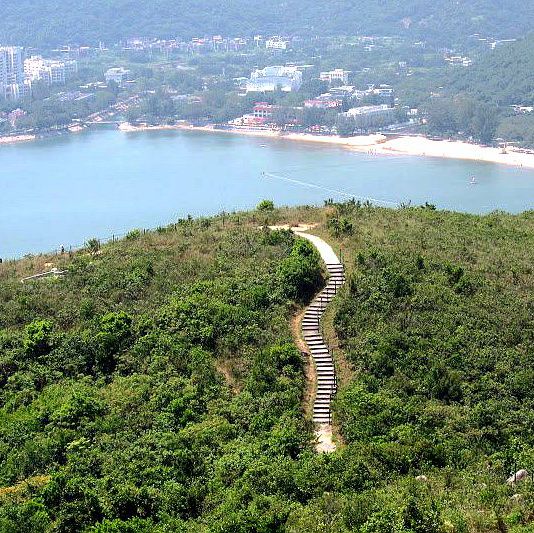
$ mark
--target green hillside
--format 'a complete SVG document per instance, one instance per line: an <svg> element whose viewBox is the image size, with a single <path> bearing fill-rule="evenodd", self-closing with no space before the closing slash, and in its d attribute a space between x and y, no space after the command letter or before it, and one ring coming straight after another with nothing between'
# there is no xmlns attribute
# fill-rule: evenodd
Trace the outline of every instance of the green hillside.
<svg viewBox="0 0 534 533"><path fill-rule="evenodd" d="M324 35L374 33L382 35L401 34L446 43L476 32L502 37L511 37L526 33L533 27L534 13L529 3L518 0L509 0L505 3L494 0L440 0L434 3L427 0L386 0L356 1L342 0L321 4L311 0L290 0L283 2L248 0L207 1L203 0L155 0L148 2L137 0L94 0L88 3L71 0L3 0L0 24L0 40L30 45L57 44L69 41L80 43L96 43L100 40L112 42L133 36L187 37L222 33L226 35L250 35L257 33Z"/></svg>
<svg viewBox="0 0 534 533"><path fill-rule="evenodd" d="M350 203L322 208L265 210L180 222L154 232L132 231L125 240L100 247L95 240L74 256L36 257L0 264L0 532L165 533L169 532L446 533L505 531L529 533L534 522L534 485L530 478L512 487L504 483L511 471L524 468L534 472L534 372L533 273L534 213L477 216L436 211L431 208L381 209ZM261 229L261 224L318 222L315 232L342 250L349 280L325 318L324 329L336 346L336 364L341 383L335 405L336 453L319 456L313 449L313 429L305 414L304 393L309 375L292 339L292 319L325 281L318 256L312 246L287 232ZM69 269L65 278L20 283L21 278L51 266Z"/></svg>
<svg viewBox="0 0 534 533"><path fill-rule="evenodd" d="M444 90L442 98L433 100L428 104L430 131L443 135L455 134L459 131L488 143L496 137L515 142L529 148L534 147L534 114L521 114L513 110L513 105L529 107L534 106L534 87L532 74L534 70L534 33L523 39L500 46L496 50L486 53L477 62L467 69L461 69L453 74L442 75L439 81Z"/></svg>
<svg viewBox="0 0 534 533"><path fill-rule="evenodd" d="M465 69L454 77L448 88L454 91L469 94L479 99L487 101L503 106L508 106L513 104L531 106L534 102L534 84L533 80L534 66L534 33L514 43L507 44L499 47L494 51L485 55L469 69Z"/></svg>

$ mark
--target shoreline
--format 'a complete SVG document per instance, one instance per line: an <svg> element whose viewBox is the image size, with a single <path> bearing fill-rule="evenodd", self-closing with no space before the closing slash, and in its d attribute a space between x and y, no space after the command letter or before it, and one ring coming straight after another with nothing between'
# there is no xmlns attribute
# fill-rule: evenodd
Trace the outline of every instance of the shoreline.
<svg viewBox="0 0 534 533"><path fill-rule="evenodd" d="M269 130L240 129L236 128L220 129L213 126L194 126L187 124L152 126L133 126L129 124L120 124L119 130L128 133L170 130L195 131L257 137L264 138L334 145L360 152L377 155L427 157L446 159L464 160L504 165L519 168L534 169L534 154L522 153L509 148L505 155L500 148L489 147L462 141L432 140L422 136L401 136L388 140L384 135L376 134L348 137L341 137L333 135L317 135L302 133L287 133Z"/></svg>
<svg viewBox="0 0 534 533"><path fill-rule="evenodd" d="M462 141L432 140L422 136L401 136L391 139L381 134L374 134L346 137L341 137L334 135L318 135L303 133L288 133L271 130L264 130L249 128L218 128L212 125L204 126L193 126L185 121L174 125L146 125L136 126L126 123L118 124L118 130L125 133L134 133L152 131L196 131L208 133L224 134L321 144L341 147L363 153L378 155L424 157L463 160L504 165L519 168L534 169L534 154L522 153L510 148L505 155L500 148L488 147ZM22 134L14 135L0 136L0 146L38 140L40 136L36 134ZM73 124L67 129L67 133L79 133L87 128L78 124Z"/></svg>

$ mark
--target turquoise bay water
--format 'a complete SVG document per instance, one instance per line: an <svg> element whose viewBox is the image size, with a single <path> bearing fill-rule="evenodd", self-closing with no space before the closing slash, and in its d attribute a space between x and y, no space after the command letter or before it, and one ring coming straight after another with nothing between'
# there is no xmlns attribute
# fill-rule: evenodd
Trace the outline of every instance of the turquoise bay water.
<svg viewBox="0 0 534 533"><path fill-rule="evenodd" d="M126 134L113 129L99 129L76 135L31 143L0 147L0 257L6 258L80 244L92 237L106 237L138 227L153 227L171 222L188 214L205 215L254 207L261 199L270 198L278 205L321 204L327 198L344 198L330 192L293 183L262 177L263 171L360 196L366 196L393 202L434 203L438 208L480 213L500 209L515 213L534 208L534 171L484 163L398 156L370 156L341 148L259 138L196 132L157 132ZM472 175L478 177L476 186L469 183Z"/></svg>

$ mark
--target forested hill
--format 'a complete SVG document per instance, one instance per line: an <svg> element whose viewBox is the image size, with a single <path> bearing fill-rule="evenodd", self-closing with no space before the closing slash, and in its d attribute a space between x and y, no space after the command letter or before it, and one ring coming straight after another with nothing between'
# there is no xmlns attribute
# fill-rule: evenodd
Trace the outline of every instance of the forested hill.
<svg viewBox="0 0 534 533"><path fill-rule="evenodd" d="M260 0L153 0L149 2L141 0L3 0L0 21L0 42L22 43L28 45L51 45L69 41L79 43L112 42L133 36L188 37L210 34L249 35L256 33L329 35L342 34L374 33L383 35L404 34L445 43L478 32L499 37L513 37L526 33L534 24L534 12L530 2L519 0L435 0L335 0L325 3L309 0L266 1Z"/></svg>
<svg viewBox="0 0 534 533"><path fill-rule="evenodd" d="M256 211L180 221L152 232L132 231L124 240L100 247L95 239L77 254L51 257L37 256L0 264L0 533L38 533L532 533L534 521L534 483L531 476L512 485L505 482L512 471L534 469L534 369L533 277L534 211L513 216L498 211L485 216L436 211L432 206L386 209L350 202L318 208L272 209L270 202L262 202ZM314 452L312 426L306 415L313 373L291 339L294 318L324 282L319 256L312 245L287 231L260 229L260 225L316 221L314 231L342 251L348 280L323 320L322 329L333 347L339 381L333 416L338 449L328 456ZM69 270L65 277L20 283L21 278L51 266Z"/></svg>
<svg viewBox="0 0 534 533"><path fill-rule="evenodd" d="M530 34L522 40L501 46L493 52L485 55L476 64L453 77L448 86L451 91L469 94L483 100L503 106L507 106L515 104L530 106L534 104L534 85L533 81L534 65L534 34Z"/></svg>

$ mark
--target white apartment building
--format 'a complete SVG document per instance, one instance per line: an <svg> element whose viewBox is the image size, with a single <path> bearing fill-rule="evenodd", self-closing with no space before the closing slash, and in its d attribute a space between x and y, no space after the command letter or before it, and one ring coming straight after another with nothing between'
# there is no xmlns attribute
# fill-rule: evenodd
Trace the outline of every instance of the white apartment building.
<svg viewBox="0 0 534 533"><path fill-rule="evenodd" d="M32 56L24 61L24 71L26 78L30 81L43 81L49 85L54 84L65 84L67 78L71 75L77 72L77 62L74 60L50 60L44 59L40 56Z"/></svg>
<svg viewBox="0 0 534 533"><path fill-rule="evenodd" d="M331 84L338 81L342 85L347 85L351 71L340 69L335 69L331 71L321 72L320 75L320 80L325 81Z"/></svg>
<svg viewBox="0 0 534 533"><path fill-rule="evenodd" d="M31 93L31 87L30 83L25 82L24 69L24 50L22 47L11 46L7 47L0 47L0 97L12 100L17 100L22 97Z"/></svg>

